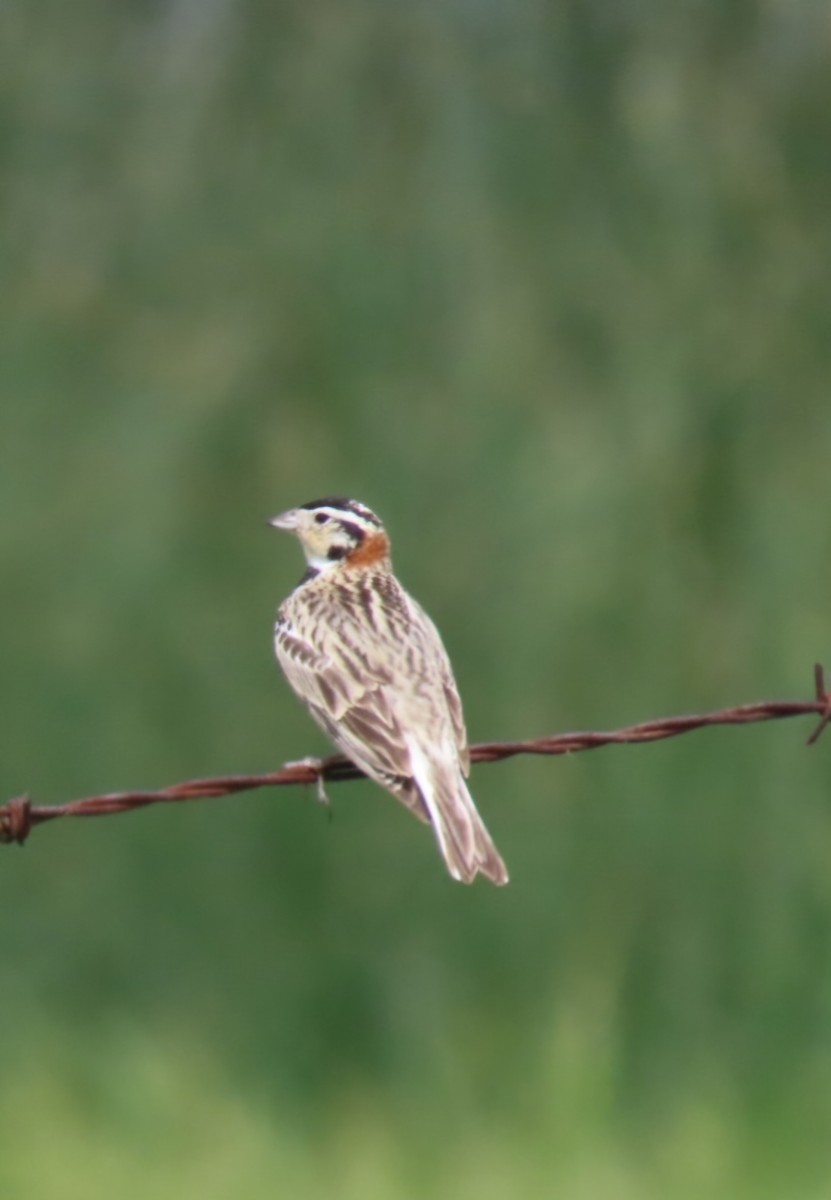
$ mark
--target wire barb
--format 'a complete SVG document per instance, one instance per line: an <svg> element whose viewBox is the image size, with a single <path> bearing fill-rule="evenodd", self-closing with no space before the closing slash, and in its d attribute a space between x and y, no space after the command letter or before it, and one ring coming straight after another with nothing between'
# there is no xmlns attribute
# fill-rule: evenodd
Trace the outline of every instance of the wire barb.
<svg viewBox="0 0 831 1200"><path fill-rule="evenodd" d="M8 844L15 843L22 846L28 837L32 827L32 807L28 795L21 795L10 800L7 805L0 809L0 843Z"/></svg>
<svg viewBox="0 0 831 1200"><path fill-rule="evenodd" d="M361 778L363 773L345 757L334 755L327 758L289 762L276 772L190 780L155 791L115 792L54 805L33 806L27 795L17 796L0 808L0 844L23 844L35 826L62 817L108 816L158 804L220 797L266 787L314 784L319 789L326 784ZM806 702L772 701L736 706L708 713L656 719L609 732L592 731L568 733L524 741L484 743L470 747L471 761L478 764L499 761L521 754L560 755L612 745L654 742L709 726L747 724L806 715L819 715L820 721L806 743L813 746L831 721L831 697L824 668L816 663L814 670L815 700Z"/></svg>
<svg viewBox="0 0 831 1200"><path fill-rule="evenodd" d="M828 689L826 675L822 664L817 663L814 668L815 690L817 703L822 706L822 713L820 721L814 731L807 740L807 745L815 744L831 720L831 693Z"/></svg>

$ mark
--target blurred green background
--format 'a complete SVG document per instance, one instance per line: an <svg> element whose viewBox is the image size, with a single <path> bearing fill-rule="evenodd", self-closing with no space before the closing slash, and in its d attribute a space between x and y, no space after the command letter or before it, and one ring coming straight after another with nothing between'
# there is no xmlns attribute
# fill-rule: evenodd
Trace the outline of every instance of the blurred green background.
<svg viewBox="0 0 831 1200"><path fill-rule="evenodd" d="M754 699L809 696L812 661L830 655L831 15L813 0L414 0L156 0L13 1L1 7L0 384L2 798L27 790L44 802L216 773L267 770L325 745L280 678L270 652L272 610L302 572L298 546L266 528L264 517L321 494L353 494L378 510L391 528L397 572L437 620L455 663L474 741L592 728ZM369 783L333 788L333 821L299 788L47 828L0 854L0 993L5 1034L0 1075L0 1192L5 1200L106 1200L563 1197L568 1200L797 1199L831 1196L831 741L805 751L810 724L781 723L585 755L474 768L473 792L514 877L508 890L454 885L445 875L428 832Z"/></svg>

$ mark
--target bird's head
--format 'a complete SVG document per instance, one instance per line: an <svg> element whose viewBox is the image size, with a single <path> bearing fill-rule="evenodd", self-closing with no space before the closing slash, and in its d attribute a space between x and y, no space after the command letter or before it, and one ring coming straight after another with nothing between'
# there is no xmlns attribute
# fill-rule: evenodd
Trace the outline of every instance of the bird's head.
<svg viewBox="0 0 831 1200"><path fill-rule="evenodd" d="M270 519L269 523L276 528L292 532L298 537L310 568L317 574L338 567L357 568L387 563L389 558L389 540L380 520L369 508L354 499L331 497L306 503Z"/></svg>

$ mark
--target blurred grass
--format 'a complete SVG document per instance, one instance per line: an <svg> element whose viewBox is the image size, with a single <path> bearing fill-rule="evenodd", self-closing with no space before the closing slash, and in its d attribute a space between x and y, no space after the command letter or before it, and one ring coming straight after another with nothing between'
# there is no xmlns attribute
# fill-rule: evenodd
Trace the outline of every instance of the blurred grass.
<svg viewBox="0 0 831 1200"><path fill-rule="evenodd" d="M318 494L355 493L390 524L399 574L435 616L452 651L475 740L622 723L663 713L810 691L810 664L826 655L831 525L826 516L829 438L829 20L821 5L752 3L423 5L174 1L157 5L86 3L3 8L0 438L3 795L28 790L44 801L222 771L264 769L322 746L270 661L270 614L302 569L296 549L264 528L265 515ZM306 795L266 795L41 831L25 851L3 854L0 992L10 1037L0 1087L0 1185L11 1198L260 1195L277 1182L292 1196L774 1197L789 1200L828 1195L831 894L827 748L807 753L792 725L694 735L675 744L476 770L473 790L514 875L506 893L446 881L427 833L366 784L339 788L331 826Z"/></svg>

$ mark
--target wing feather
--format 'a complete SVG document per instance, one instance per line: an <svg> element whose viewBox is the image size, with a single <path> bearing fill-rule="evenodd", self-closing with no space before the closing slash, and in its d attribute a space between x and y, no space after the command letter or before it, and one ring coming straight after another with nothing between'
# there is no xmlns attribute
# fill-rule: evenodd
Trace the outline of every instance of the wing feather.
<svg viewBox="0 0 831 1200"><path fill-rule="evenodd" d="M401 726L390 700L395 695L389 684L391 675L381 669L371 670L362 662L360 677L320 652L302 637L278 627L275 638L276 653L290 684L318 722L344 753L369 774L408 778L413 773Z"/></svg>
<svg viewBox="0 0 831 1200"><path fill-rule="evenodd" d="M368 775L391 790L422 820L430 819L416 783L411 744L415 737L426 755L438 753L449 764L456 763L466 775L469 770L469 755L461 703L449 659L433 621L396 583L393 590L370 593L380 609L365 620L359 608L341 611L338 629L323 622L301 628L288 611L275 628L275 652L292 688L336 746Z"/></svg>

